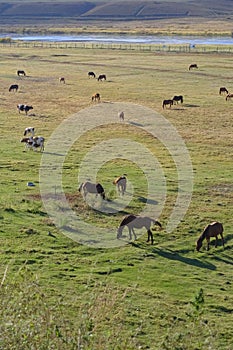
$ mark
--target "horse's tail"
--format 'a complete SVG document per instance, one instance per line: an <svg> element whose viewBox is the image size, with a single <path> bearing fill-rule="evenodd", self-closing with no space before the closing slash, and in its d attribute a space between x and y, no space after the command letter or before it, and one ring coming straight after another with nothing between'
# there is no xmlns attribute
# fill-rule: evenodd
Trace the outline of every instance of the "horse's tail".
<svg viewBox="0 0 233 350"><path fill-rule="evenodd" d="M183 103L183 96L181 96L181 103Z"/></svg>
<svg viewBox="0 0 233 350"><path fill-rule="evenodd" d="M83 187L83 183L81 183L78 189L78 190L80 193Z"/></svg>

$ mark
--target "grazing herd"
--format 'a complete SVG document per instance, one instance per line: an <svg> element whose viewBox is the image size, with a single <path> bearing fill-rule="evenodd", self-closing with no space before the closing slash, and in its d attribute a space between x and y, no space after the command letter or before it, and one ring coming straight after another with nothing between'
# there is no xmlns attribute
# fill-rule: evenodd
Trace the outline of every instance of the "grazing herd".
<svg viewBox="0 0 233 350"><path fill-rule="evenodd" d="M162 226L160 222L150 217L130 214L124 217L117 230L117 239L121 239L123 236L123 231L126 226L129 232L129 239L137 239L134 229L140 229L145 227L148 235L147 242L155 243L152 232L152 226L157 225L162 230ZM214 222L205 227L203 232L198 239L196 243L196 250L199 252L205 239L207 242L207 250L209 250L211 237L215 237L215 247L217 247L218 235L221 237L223 247L224 247L223 226L220 222ZM40 152L44 151L44 142L45 140L43 136L35 136L35 127L27 127L24 131L23 137L20 142L25 144L25 150L40 150ZM87 181L80 185L79 192L82 192L85 200L88 194L92 194L99 195L104 200L107 198L103 186L99 183L94 183ZM126 191L127 183L127 175L125 174L116 178L113 183L117 188L119 194L124 195ZM163 100L162 108L168 107L170 108L174 105L180 103L182 104L184 100L182 95L176 95L172 98ZM33 107L25 104L17 104L18 113L23 112L27 115L29 111L33 109ZM88 74L88 78L97 79L97 81L106 81L106 74L101 74L96 77L96 74L91 70ZM220 87L219 91L219 95L226 94L226 100L233 98L233 94L229 92L226 87ZM100 102L100 93L94 93L91 98L93 102ZM17 92L19 88L19 84L14 84L9 87L9 92ZM124 111L120 111L118 115L119 121L124 121ZM17 76L27 76L24 70L17 70ZM198 69L197 64L190 64L188 70ZM58 82L65 84L65 77L60 77Z"/></svg>

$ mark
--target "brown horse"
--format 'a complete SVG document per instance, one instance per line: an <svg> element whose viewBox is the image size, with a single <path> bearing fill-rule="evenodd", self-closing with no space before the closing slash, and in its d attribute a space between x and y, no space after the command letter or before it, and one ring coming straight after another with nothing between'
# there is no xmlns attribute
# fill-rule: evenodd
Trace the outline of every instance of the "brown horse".
<svg viewBox="0 0 233 350"><path fill-rule="evenodd" d="M85 199L88 193L96 194L97 197L98 193L104 200L105 198L105 192L103 186L99 183L92 183L88 181L85 181L87 182L81 184L79 188L79 192L81 192L82 189L83 191L84 197Z"/></svg>
<svg viewBox="0 0 233 350"><path fill-rule="evenodd" d="M148 237L147 242L151 241L151 244L155 243L154 242L153 235L151 229L151 225L158 225L161 229L162 227L161 223L154 219L146 216L145 217L141 216L138 216L130 214L130 215L125 216L117 230L117 239L120 239L122 236L122 232L125 226L126 227L127 227L129 231L129 235L130 241L132 238L132 232L133 234L135 239L137 239L134 229L135 228L139 229L145 227L147 231Z"/></svg>
<svg viewBox="0 0 233 350"><path fill-rule="evenodd" d="M9 92L14 91L16 91L17 92L19 88L18 84L14 84L9 87Z"/></svg>
<svg viewBox="0 0 233 350"><path fill-rule="evenodd" d="M124 176L121 176L117 178L113 181L113 184L117 185L117 187L120 194L121 192L123 196L126 190L126 188L127 180L126 175L122 175Z"/></svg>
<svg viewBox="0 0 233 350"><path fill-rule="evenodd" d="M189 66L189 70L194 69L194 68L197 69L198 69L198 68L197 64L192 64L190 65Z"/></svg>
<svg viewBox="0 0 233 350"><path fill-rule="evenodd" d="M100 99L100 94L98 93L96 93L92 95L92 101L98 101L99 103Z"/></svg>
<svg viewBox="0 0 233 350"><path fill-rule="evenodd" d="M228 94L229 93L227 89L224 87L220 87L219 91L219 95L221 95L223 93L227 93Z"/></svg>
<svg viewBox="0 0 233 350"><path fill-rule="evenodd" d="M173 104L173 100L171 99L167 99L169 100L165 100L164 99L163 104L162 106L164 110L164 107L169 105L170 109Z"/></svg>
<svg viewBox="0 0 233 350"><path fill-rule="evenodd" d="M211 237L215 237L215 247L217 247L218 239L218 235L222 236L221 237L223 248L224 246L223 230L223 226L221 223L217 222L212 222L212 223L205 227L204 231L203 232L199 238L196 243L196 250L199 251L202 246L202 243L205 238L207 242L207 250L209 250L210 243L210 239Z"/></svg>
<svg viewBox="0 0 233 350"><path fill-rule="evenodd" d="M64 83L65 85L65 78L64 77L60 77L59 80L60 83Z"/></svg>
<svg viewBox="0 0 233 350"><path fill-rule="evenodd" d="M231 93L226 96L226 101L229 99L233 98L233 94Z"/></svg>

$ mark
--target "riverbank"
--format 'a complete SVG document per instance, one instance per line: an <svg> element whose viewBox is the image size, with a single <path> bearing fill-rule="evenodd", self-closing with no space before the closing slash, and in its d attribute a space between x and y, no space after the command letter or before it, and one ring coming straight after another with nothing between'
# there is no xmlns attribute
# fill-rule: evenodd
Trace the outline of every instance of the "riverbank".
<svg viewBox="0 0 233 350"><path fill-rule="evenodd" d="M189 19L174 19L143 21L102 21L101 23L94 21L76 21L61 19L59 21L53 20L47 20L45 26L43 23L35 25L33 21L27 24L14 23L14 19L9 26L9 24L4 24L1 21L0 30L0 37L2 33L23 34L32 34L49 35L58 34L62 35L89 34L116 34L120 35L124 34L137 35L166 35L201 36L205 37L218 36L232 36L232 18L213 19L203 18L195 18Z"/></svg>

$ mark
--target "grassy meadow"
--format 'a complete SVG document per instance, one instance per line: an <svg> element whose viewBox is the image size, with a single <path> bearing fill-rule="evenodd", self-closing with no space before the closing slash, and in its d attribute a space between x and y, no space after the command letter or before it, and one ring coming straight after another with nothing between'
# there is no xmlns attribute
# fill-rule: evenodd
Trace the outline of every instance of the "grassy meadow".
<svg viewBox="0 0 233 350"><path fill-rule="evenodd" d="M129 350L133 349L170 350L195 350L199 349L228 350L232 348L233 295L232 288L233 266L232 240L233 234L231 209L233 196L232 173L232 126L233 101L219 95L219 88L224 85L233 93L232 60L231 55L138 52L114 50L22 48L1 47L0 65L1 185L0 217L1 221L0 290L0 349L38 349ZM96 177L104 186L108 197L113 203L117 196L113 181L114 177L126 173L134 191L129 203L122 211L107 215L88 206L78 191L78 174L83 158L95 146L106 140L123 138L143 144L160 163L166 179L166 199L161 214L157 218L163 225L163 230L154 232L154 245L147 244L145 229L137 240L118 248L99 248L82 245L66 236L56 227L44 208L40 194L40 171L42 154L26 150L20 140L26 127L35 126L36 134L45 136L45 153L50 151L46 147L53 132L67 118L96 104L96 113L90 114L89 123L105 116L101 114L101 107L114 108L115 102L137 104L163 115L175 128L184 141L192 161L194 183L191 203L185 215L177 227L170 234L165 228L176 201L178 182L176 166L168 149L157 139L138 126L134 115L126 115L124 124L117 120L87 132L78 140L74 140L63 164L62 185L71 207L83 220L96 226L115 231L125 213L139 213L143 210L148 193L144 171L129 159L113 159L103 164ZM205 251L205 241L200 253L195 252L195 243L206 224L216 220L223 222L226 248L211 246L210 251ZM183 94L184 103L162 110L162 101ZM34 106L29 116L17 113L18 102ZM107 80L102 82L87 77L88 70L107 75ZM97 91L101 96L101 103L92 102L91 97ZM15 83L20 85L17 93L8 92L9 86ZM188 71L189 63L198 63L199 70ZM25 70L28 77L16 77L17 69ZM61 76L65 76L66 84L58 83ZM141 124L147 124L146 116L142 115ZM28 187L26 182L33 182L36 186Z"/></svg>

